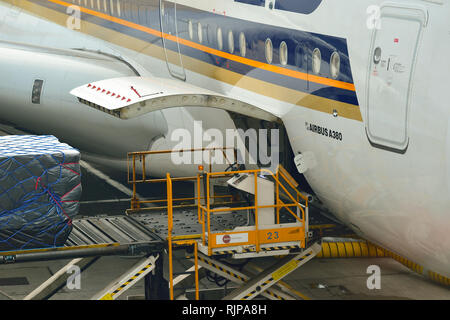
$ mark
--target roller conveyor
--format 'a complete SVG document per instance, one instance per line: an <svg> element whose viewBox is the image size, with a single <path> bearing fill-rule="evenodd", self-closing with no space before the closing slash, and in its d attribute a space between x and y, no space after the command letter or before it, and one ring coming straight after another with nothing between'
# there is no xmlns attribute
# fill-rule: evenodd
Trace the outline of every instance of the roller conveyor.
<svg viewBox="0 0 450 320"><path fill-rule="evenodd" d="M73 229L65 245L67 247L81 246L86 245L105 244L116 243L123 244L148 243L161 242L162 239L136 220L128 216L112 216L110 217L89 217L77 219L73 221Z"/></svg>
<svg viewBox="0 0 450 320"><path fill-rule="evenodd" d="M150 254L155 252L159 252L164 248L165 242L160 236L132 217L124 215L118 216L99 216L78 218L72 221L73 229L68 239L63 247L21 250L0 252L0 263L8 263L51 260L113 255L129 255Z"/></svg>

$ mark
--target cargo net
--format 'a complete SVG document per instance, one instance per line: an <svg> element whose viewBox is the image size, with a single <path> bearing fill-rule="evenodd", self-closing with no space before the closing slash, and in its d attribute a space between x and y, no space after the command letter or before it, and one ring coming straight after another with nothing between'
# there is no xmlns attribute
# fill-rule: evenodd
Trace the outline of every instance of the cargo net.
<svg viewBox="0 0 450 320"><path fill-rule="evenodd" d="M80 158L80 152L66 144L60 143L54 136L24 136L8 136L0 137L0 251L6 251L22 249L43 248L55 247L64 245L72 229L72 219L78 213L81 194L81 175L79 162Z"/></svg>

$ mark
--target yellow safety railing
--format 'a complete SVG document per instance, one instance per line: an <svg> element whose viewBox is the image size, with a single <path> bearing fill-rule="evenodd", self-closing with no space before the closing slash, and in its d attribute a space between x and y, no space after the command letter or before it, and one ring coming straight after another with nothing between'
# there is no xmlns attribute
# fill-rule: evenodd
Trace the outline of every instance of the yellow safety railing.
<svg viewBox="0 0 450 320"><path fill-rule="evenodd" d="M149 158L151 155L189 152L189 153L198 152L208 152L210 160L209 163L209 172L213 172L213 166L211 163L211 152L221 151L227 163L231 166L231 162L228 158L226 151L229 150L233 150L234 155L234 159L236 159L236 149L229 147L216 148L204 148L172 150L146 151L128 153L127 159L128 177L128 183L132 185L132 189L131 208L127 212L131 212L145 210L154 210L167 209L167 199L145 200L139 199L137 195L137 185L145 183L165 183L167 179L161 178L151 178L148 171L150 159ZM172 206L176 208L197 206L195 202L199 197L182 197L180 198L173 198L172 201L180 204ZM187 177L173 177L171 178L173 182L184 182L189 181L194 182L198 181L198 176L189 176ZM232 197L229 195L214 195L214 199L223 200L222 204L227 204L226 200ZM143 204L149 204L153 206L142 207ZM137 163L137 161L141 164L139 169ZM206 198L200 197L201 201Z"/></svg>
<svg viewBox="0 0 450 320"><path fill-rule="evenodd" d="M170 299L173 300L174 299L173 266L173 261L172 248L173 244L181 246L192 245L194 246L194 254L195 274L196 296L196 300L199 300L199 291L198 258L198 242L195 240L177 240L173 241L172 233L173 229L173 217L172 180L168 172L166 175L168 200L167 198L168 220L168 236L169 270L170 294Z"/></svg>
<svg viewBox="0 0 450 320"><path fill-rule="evenodd" d="M254 206L249 206L226 208L212 208L210 197L206 197L206 204L203 206L198 198L199 221L202 225L202 241L203 245L208 246L208 254L211 255L214 248L226 247L227 245L221 244L217 244L213 236L230 235L237 233L242 233L242 231L234 232L211 232L211 213L247 210L253 210L255 218L255 230L248 230L248 241L237 243L233 243L233 245L254 245L256 253L260 251L260 245L264 243L281 242L300 241L303 247L305 247L305 227L307 223L308 198L301 194L295 187L288 176L278 168L275 174L266 169L246 170L227 172L210 172L206 173L206 190L205 194L209 196L210 180L219 177L225 177L237 174L244 174L253 175L255 192L254 197ZM276 229L258 229L258 210L265 208L276 208L277 224L279 224L279 218L281 209L285 209L303 226L299 229L298 227L291 227L297 231L295 236L292 237L291 228ZM258 182L257 177L261 174L269 175L275 181L276 201L274 205L257 205L258 201ZM280 194L282 190L292 203L286 203L280 199ZM295 195L292 195L283 183L281 183L282 179L294 189ZM274 232L278 232L276 239L267 239L265 235ZM301 213L300 217L290 209L296 207ZM304 208L300 203L300 198L304 200Z"/></svg>

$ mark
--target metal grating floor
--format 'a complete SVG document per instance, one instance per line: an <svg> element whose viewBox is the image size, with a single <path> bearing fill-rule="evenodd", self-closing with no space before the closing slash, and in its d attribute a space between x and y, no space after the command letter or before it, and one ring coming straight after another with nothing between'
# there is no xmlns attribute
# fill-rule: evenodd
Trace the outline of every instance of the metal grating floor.
<svg viewBox="0 0 450 320"><path fill-rule="evenodd" d="M196 208L194 209L174 209L173 214L173 236L198 234L202 234L202 227L200 223L198 223L198 213ZM167 212L158 211L139 214L133 214L132 217L137 221L164 239L167 239L168 229L168 219ZM247 224L248 219L247 212L240 211L231 213L213 214L211 216L211 225L212 231L218 231L231 230L238 226L243 226Z"/></svg>

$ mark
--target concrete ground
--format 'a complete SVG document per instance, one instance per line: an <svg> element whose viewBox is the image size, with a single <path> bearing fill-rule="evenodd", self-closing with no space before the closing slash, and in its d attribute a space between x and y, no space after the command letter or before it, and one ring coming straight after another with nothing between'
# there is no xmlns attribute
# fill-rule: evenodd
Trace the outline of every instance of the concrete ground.
<svg viewBox="0 0 450 320"><path fill-rule="evenodd" d="M417 299L450 300L450 289L434 283L419 275L392 259L386 258L354 258L350 259L315 259L309 262L295 272L286 277L286 281L300 292L312 299L410 299ZM368 289L367 282L372 273L367 274L367 268L372 265L379 266L381 271L380 284L380 289Z"/></svg>
<svg viewBox="0 0 450 320"><path fill-rule="evenodd" d="M284 281L303 295L313 300L325 300L416 299L450 300L450 290L432 282L417 274L390 258L365 258L355 259L314 259L287 276ZM68 261L35 262L5 265L0 265L0 299L8 296L13 299L22 299L29 293L65 265ZM50 299L65 300L82 300L89 299L140 260L139 258L119 257L102 257L81 275L81 288L72 290L64 287ZM204 278L201 282L201 290L207 290L201 296L206 299L216 299L220 298L224 289L217 286ZM371 274L367 274L367 268L371 265L378 265L381 270L381 288L369 290L367 286L367 280ZM119 298L120 300L133 299L142 299L144 294L144 281L142 280L133 287L123 293ZM261 267L268 266L276 262L277 258L265 258L251 262ZM192 264L185 259L177 261L174 272L182 272ZM227 287L234 287L232 283ZM193 286L189 291L194 291Z"/></svg>

